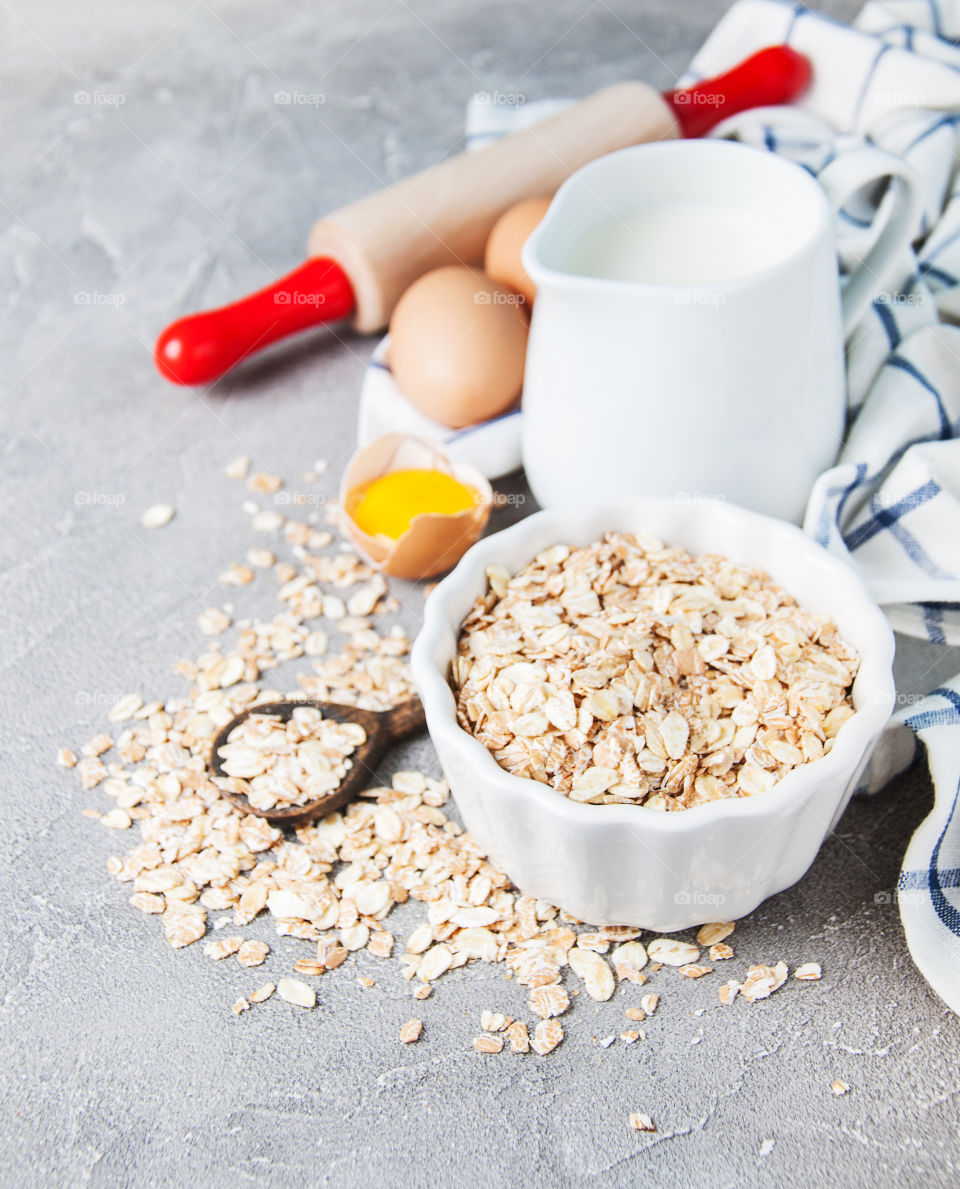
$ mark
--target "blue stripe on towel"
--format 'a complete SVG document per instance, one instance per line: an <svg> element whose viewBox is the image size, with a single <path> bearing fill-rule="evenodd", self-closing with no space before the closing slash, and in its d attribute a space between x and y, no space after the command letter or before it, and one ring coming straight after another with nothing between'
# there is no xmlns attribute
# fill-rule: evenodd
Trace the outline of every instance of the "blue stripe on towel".
<svg viewBox="0 0 960 1189"><path fill-rule="evenodd" d="M960 697L951 689L944 687L939 687L927 695L927 699L939 696L949 702L950 706L941 707L933 710L922 711L915 715L907 717L904 721L915 732L930 726L955 725L960 725Z"/></svg>
<svg viewBox="0 0 960 1189"><path fill-rule="evenodd" d="M478 430L482 429L499 422L503 422L520 415L521 411L519 408L477 424L460 429L445 439L445 443L449 444L470 435Z"/></svg>
<svg viewBox="0 0 960 1189"><path fill-rule="evenodd" d="M902 444L878 470L875 474L867 476L867 482L873 482L880 479L885 472L890 473L912 447L933 440L932 435L925 435L910 440Z"/></svg>
<svg viewBox="0 0 960 1189"><path fill-rule="evenodd" d="M888 365L895 367L907 373L932 395L936 403L940 422L939 440L945 440L954 436L953 430L938 390L919 370L912 362L899 355L891 355L887 361Z"/></svg>
<svg viewBox="0 0 960 1189"><path fill-rule="evenodd" d="M820 517L814 538L818 543L826 547L829 542L832 528L841 521L844 508L849 497L852 493L862 482L867 470L867 463L861 462L856 465L856 471L852 480L847 484L829 489L821 510ZM840 497L835 510L830 507L830 499L839 495Z"/></svg>
<svg viewBox="0 0 960 1189"><path fill-rule="evenodd" d="M928 890L930 885L929 871L902 871L897 883L897 891ZM960 868L949 868L939 871L939 879L941 887L960 887Z"/></svg>
<svg viewBox="0 0 960 1189"><path fill-rule="evenodd" d="M929 263L921 263L919 267L919 271L922 277L931 279L937 281L945 288L953 288L959 283L956 277L942 269Z"/></svg>
<svg viewBox="0 0 960 1189"><path fill-rule="evenodd" d="M901 338L896 321L889 303L877 298L872 304L876 314L883 327L887 337L891 351L896 350L900 343Z"/></svg>
<svg viewBox="0 0 960 1189"><path fill-rule="evenodd" d="M943 570L936 564L916 538L900 523L895 523L890 526L891 535L902 547L913 562L931 577L941 580L952 580L953 575Z"/></svg>
<svg viewBox="0 0 960 1189"><path fill-rule="evenodd" d="M954 800L948 818L932 852L929 873L929 886L931 902L937 915L946 928L956 935L960 936L960 911L943 894L944 887L951 885L942 881L939 869L939 858L941 847L953 820L957 807L957 798L958 790L955 790Z"/></svg>
<svg viewBox="0 0 960 1189"><path fill-rule="evenodd" d="M795 3L793 8L787 28L782 39L782 43L789 44L793 32L799 18L808 11L805 5L799 3Z"/></svg>
<svg viewBox="0 0 960 1189"><path fill-rule="evenodd" d="M871 501L872 517L844 538L847 548L852 551L862 545L885 528L892 528L901 518L939 494L940 488L932 479L902 498L888 508L882 508L877 504L876 497Z"/></svg>
<svg viewBox="0 0 960 1189"><path fill-rule="evenodd" d="M926 253L925 261L929 262L936 258L943 251L957 241L960 237L960 229L955 230L932 249Z"/></svg>
<svg viewBox="0 0 960 1189"><path fill-rule="evenodd" d="M905 157L922 142L941 128L950 125L956 125L960 117L960 113L952 113L940 117L914 138L906 148L901 155Z"/></svg>
<svg viewBox="0 0 960 1189"><path fill-rule="evenodd" d="M843 207L837 213L854 226L861 228L868 228L872 226L873 222L873 218L862 218L852 214Z"/></svg>
<svg viewBox="0 0 960 1189"><path fill-rule="evenodd" d="M931 603L921 603L925 628L930 642L937 644L945 644L946 640L943 628L943 608L941 604Z"/></svg>
<svg viewBox="0 0 960 1189"><path fill-rule="evenodd" d="M853 110L853 116L850 123L855 124L860 115L868 91L873 82L873 77L880 60L892 47L884 42L880 47L865 76Z"/></svg>

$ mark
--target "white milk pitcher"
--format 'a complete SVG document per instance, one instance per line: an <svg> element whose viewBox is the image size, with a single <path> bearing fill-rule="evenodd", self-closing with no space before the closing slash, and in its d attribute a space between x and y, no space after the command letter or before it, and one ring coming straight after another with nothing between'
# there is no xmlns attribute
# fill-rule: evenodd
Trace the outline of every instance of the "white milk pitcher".
<svg viewBox="0 0 960 1189"><path fill-rule="evenodd" d="M866 146L833 161L816 180L800 166L772 154L726 140L660 142L617 151L584 167L559 189L544 219L523 248L523 263L537 287L523 387L523 458L531 489L543 507L635 496L713 496L799 523L815 478L834 461L841 443L845 418L844 339L886 283L919 225L921 199L915 176L899 158ZM886 179L890 179L889 212L880 238L840 293L834 234L834 213L858 190Z"/></svg>

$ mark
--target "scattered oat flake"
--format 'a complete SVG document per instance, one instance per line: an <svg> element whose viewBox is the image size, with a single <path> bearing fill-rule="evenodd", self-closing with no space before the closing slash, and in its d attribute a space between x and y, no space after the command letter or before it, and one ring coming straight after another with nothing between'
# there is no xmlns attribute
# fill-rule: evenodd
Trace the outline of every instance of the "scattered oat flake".
<svg viewBox="0 0 960 1189"><path fill-rule="evenodd" d="M276 532L284 526L285 518L282 514L274 510L267 509L259 511L252 515L251 526L255 532ZM290 579L294 572L291 567Z"/></svg>
<svg viewBox="0 0 960 1189"><path fill-rule="evenodd" d="M192 904L181 908L168 906L162 918L165 937L172 948L183 948L201 939L206 931L206 913L203 908L197 909Z"/></svg>
<svg viewBox="0 0 960 1189"><path fill-rule="evenodd" d="M246 478L251 462L250 456L237 456L229 462L224 469L224 473L227 478L236 479L242 479Z"/></svg>
<svg viewBox="0 0 960 1189"><path fill-rule="evenodd" d="M433 992L433 988L431 984L425 984L415 989L413 993L413 997L418 1000L426 1000Z"/></svg>
<svg viewBox="0 0 960 1189"><path fill-rule="evenodd" d="M245 998L242 997L233 1004L231 1009L234 1015L238 1016L244 1012L250 1009L250 1002Z"/></svg>
<svg viewBox="0 0 960 1189"><path fill-rule="evenodd" d="M607 1048L615 1043L616 1037L612 1035L599 1039L598 1044L603 1048Z"/></svg>
<svg viewBox="0 0 960 1189"><path fill-rule="evenodd" d="M385 958L390 957L394 946L394 938L390 933L383 930L379 930L371 933L367 947L368 951L375 956Z"/></svg>
<svg viewBox="0 0 960 1189"><path fill-rule="evenodd" d="M257 472L247 478L247 486L250 491L260 494L271 494L281 489L285 483L280 476L264 472Z"/></svg>
<svg viewBox="0 0 960 1189"><path fill-rule="evenodd" d="M108 713L108 718L111 723L120 723L132 718L137 711L143 706L143 698L137 694L129 694L120 698L112 707Z"/></svg>
<svg viewBox="0 0 960 1189"><path fill-rule="evenodd" d="M349 951L337 941L333 940L326 944L322 941L318 943L318 957L323 963L327 970L332 970L344 963L349 955ZM321 946L324 948L321 955Z"/></svg>
<svg viewBox="0 0 960 1189"><path fill-rule="evenodd" d="M613 974L608 964L602 956L590 950L575 948L568 953L568 962L571 968L583 982L588 995L596 1001L606 1001L613 995L615 985Z"/></svg>
<svg viewBox="0 0 960 1189"><path fill-rule="evenodd" d="M601 933L593 932L584 932L578 934L576 943L579 947L593 951L597 953L604 954L608 952L610 944L610 940Z"/></svg>
<svg viewBox="0 0 960 1189"><path fill-rule="evenodd" d="M247 560L252 567L259 569L269 569L274 566L276 562L276 558L273 552L264 548L250 548L247 553Z"/></svg>
<svg viewBox="0 0 960 1189"><path fill-rule="evenodd" d="M534 1052L541 1056L549 1055L564 1039L564 1032L559 1020L555 1019L541 1020L536 1026L533 1037L530 1043Z"/></svg>
<svg viewBox="0 0 960 1189"><path fill-rule="evenodd" d="M648 1017L654 1013L658 1005L660 997L658 993L654 992L650 992L642 997L641 1004L643 1010Z"/></svg>
<svg viewBox="0 0 960 1189"><path fill-rule="evenodd" d="M701 925L697 935L697 942L702 946L709 946L723 941L734 932L735 926L734 922L720 922Z"/></svg>
<svg viewBox="0 0 960 1189"><path fill-rule="evenodd" d="M495 1012L488 1010L483 1010L480 1015L480 1026L483 1031L493 1033L502 1031L507 1027L508 1019L503 1013Z"/></svg>
<svg viewBox="0 0 960 1189"><path fill-rule="evenodd" d="M270 952L270 946L261 940L247 939L242 942L237 951L237 959L240 964L247 967L261 966Z"/></svg>
<svg viewBox="0 0 960 1189"><path fill-rule="evenodd" d="M641 1008L627 1008L625 1014L628 1019L637 1022L643 1022L647 1017L647 1013Z"/></svg>
<svg viewBox="0 0 960 1189"><path fill-rule="evenodd" d="M789 972L786 963L779 961L773 968L760 964L749 967L746 978L739 988L740 995L751 1003L767 998L785 982Z"/></svg>
<svg viewBox="0 0 960 1189"><path fill-rule="evenodd" d="M112 748L113 744L112 738L104 732L100 732L92 738L83 746L82 751L85 757L92 758L101 756Z"/></svg>
<svg viewBox="0 0 960 1189"><path fill-rule="evenodd" d="M819 980L822 976L820 963L808 962L797 967L794 973L794 978L803 981L812 981Z"/></svg>
<svg viewBox="0 0 960 1189"><path fill-rule="evenodd" d="M85 756L77 765L77 770L81 780L81 786L87 792L98 785L109 776L106 766L97 756Z"/></svg>
<svg viewBox="0 0 960 1189"><path fill-rule="evenodd" d="M108 828L116 830L127 830L132 824L132 820L129 814L124 810L120 808L115 808L103 814L99 819L102 825Z"/></svg>
<svg viewBox="0 0 960 1189"><path fill-rule="evenodd" d="M294 970L299 974L316 977L321 976L326 972L326 967L323 962L316 959L300 958L295 961L294 966Z"/></svg>
<svg viewBox="0 0 960 1189"><path fill-rule="evenodd" d="M74 752L70 749L62 746L57 753L57 763L61 766L67 768L74 768L78 762L78 758Z"/></svg>
<svg viewBox="0 0 960 1189"><path fill-rule="evenodd" d="M197 624L203 635L212 636L220 635L231 626L231 617L225 612L218 608L209 608L199 613L197 617Z"/></svg>
<svg viewBox="0 0 960 1189"><path fill-rule="evenodd" d="M734 951L732 947L725 943L719 943L711 945L708 952L709 956L712 961L720 961L732 959L734 956Z"/></svg>
<svg viewBox="0 0 960 1189"><path fill-rule="evenodd" d="M693 944L669 938L657 938L649 943L646 948L649 958L653 961L675 967L679 967L696 962L700 952L699 947Z"/></svg>
<svg viewBox="0 0 960 1189"><path fill-rule="evenodd" d="M730 980L722 985L718 990L718 996L722 1005L729 1006L737 996L741 985L735 980Z"/></svg>
<svg viewBox="0 0 960 1189"><path fill-rule="evenodd" d="M243 943L243 938L236 936L229 936L221 939L212 940L205 945L204 950L207 956L214 960L218 961L237 953Z"/></svg>
<svg viewBox="0 0 960 1189"><path fill-rule="evenodd" d="M273 995L276 989L276 985L272 982L268 982L249 994L248 998L251 1003L260 1003L265 1001Z"/></svg>
<svg viewBox="0 0 960 1189"><path fill-rule="evenodd" d="M629 1030L621 1033L620 1038L627 1044L635 1043L643 1037L643 1030Z"/></svg>
<svg viewBox="0 0 960 1189"><path fill-rule="evenodd" d="M636 985L643 986L647 980L645 974L621 963L615 965L615 973L619 981L628 981Z"/></svg>
<svg viewBox="0 0 960 1189"><path fill-rule="evenodd" d="M849 1092L850 1088L849 1084L838 1079L833 1082L831 1088L834 1095L841 1096Z"/></svg>
<svg viewBox="0 0 960 1189"><path fill-rule="evenodd" d="M531 990L529 1000L529 1007L534 1014L543 1019L547 1019L559 1016L565 1013L570 1007L570 998L566 989L560 985L554 984L535 988Z"/></svg>
<svg viewBox="0 0 960 1189"><path fill-rule="evenodd" d="M424 954L418 969L419 977L425 982L431 982L450 969L453 963L453 954L445 945L435 945Z"/></svg>
<svg viewBox="0 0 960 1189"><path fill-rule="evenodd" d="M697 979L711 972L712 967L691 963L679 968L678 973L686 978Z"/></svg>
<svg viewBox="0 0 960 1189"><path fill-rule="evenodd" d="M363 988L368 989L375 986L375 981L373 978L366 976L362 976L357 979L359 985Z"/></svg>
<svg viewBox="0 0 960 1189"><path fill-rule="evenodd" d="M611 960L618 980L637 981L636 976L643 967L647 965L648 957L647 952L643 944L636 940L628 940L617 946L611 955Z"/></svg>
<svg viewBox="0 0 960 1189"><path fill-rule="evenodd" d="M629 1115L628 1120L630 1127L637 1131L655 1133L657 1128L649 1115L641 1113L635 1112Z"/></svg>
<svg viewBox="0 0 960 1189"><path fill-rule="evenodd" d="M150 507L143 513L140 519L142 526L149 528L157 528L165 526L173 519L175 512L173 506L165 504L158 504Z"/></svg>
<svg viewBox="0 0 960 1189"><path fill-rule="evenodd" d="M410 935L406 944L407 953L418 955L424 953L431 945L433 938L433 932L431 928L428 924L424 924L415 929Z"/></svg>
<svg viewBox="0 0 960 1189"><path fill-rule="evenodd" d="M306 1008L313 1008L316 1004L316 994L312 987L301 981L290 977L285 977L280 979L277 985L277 993L286 1001L294 1005Z"/></svg>
<svg viewBox="0 0 960 1189"><path fill-rule="evenodd" d="M402 1043L407 1044L414 1043L420 1039L423 1028L423 1021L417 1018L412 1018L401 1025L399 1032L399 1038Z"/></svg>
<svg viewBox="0 0 960 1189"><path fill-rule="evenodd" d="M530 1043L527 1025L522 1021L515 1021L506 1029L506 1034L513 1052L518 1053L527 1053L530 1049Z"/></svg>
<svg viewBox="0 0 960 1189"><path fill-rule="evenodd" d="M499 1036L485 1033L473 1038L472 1045L475 1051L482 1054L489 1055L499 1054L502 1050L504 1046L504 1040Z"/></svg>
<svg viewBox="0 0 960 1189"><path fill-rule="evenodd" d="M246 585L253 581L254 576L253 572L249 567L241 565L237 563L231 563L229 567L219 575L219 580L223 585L234 586Z"/></svg>

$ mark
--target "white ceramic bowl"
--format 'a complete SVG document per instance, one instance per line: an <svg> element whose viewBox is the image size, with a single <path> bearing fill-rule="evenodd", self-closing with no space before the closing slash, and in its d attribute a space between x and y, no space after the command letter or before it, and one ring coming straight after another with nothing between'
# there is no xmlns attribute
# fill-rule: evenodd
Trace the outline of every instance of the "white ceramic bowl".
<svg viewBox="0 0 960 1189"><path fill-rule="evenodd" d="M727 504L704 500L644 499L589 509L540 512L476 544L427 600L424 625L413 649L412 663L429 730L466 827L486 853L523 893L547 900L591 924L627 924L667 933L708 921L742 918L765 899L795 883L809 868L826 836L840 818L894 705L892 630L854 572L794 526ZM462 620L477 597L486 591L485 567L496 562L515 572L550 544L587 545L607 531L637 531L644 529L694 553L713 552L764 569L806 608L828 614L862 656L852 693L856 713L843 725L826 757L793 770L768 792L743 799L720 801L669 814L629 805L594 805L575 803L546 785L504 772L484 746L458 725L448 676Z"/></svg>

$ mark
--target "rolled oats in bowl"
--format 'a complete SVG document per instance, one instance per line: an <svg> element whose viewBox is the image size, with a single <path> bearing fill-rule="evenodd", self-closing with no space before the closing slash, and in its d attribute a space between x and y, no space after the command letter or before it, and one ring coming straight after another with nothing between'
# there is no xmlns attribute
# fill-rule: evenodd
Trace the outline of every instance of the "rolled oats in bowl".
<svg viewBox="0 0 960 1189"><path fill-rule="evenodd" d="M740 798L765 792L792 769L826 755L843 723L854 714L850 693L860 659L829 618L807 610L765 573L711 553L695 556L645 533L609 533L583 549L554 544L514 575L497 566L487 567L488 590L465 617L451 674L460 725L484 744L504 770L548 785L575 801L596 804L636 804L662 811L676 811L723 798Z"/></svg>

